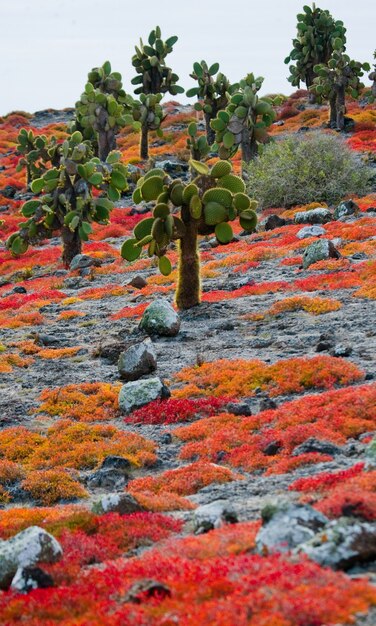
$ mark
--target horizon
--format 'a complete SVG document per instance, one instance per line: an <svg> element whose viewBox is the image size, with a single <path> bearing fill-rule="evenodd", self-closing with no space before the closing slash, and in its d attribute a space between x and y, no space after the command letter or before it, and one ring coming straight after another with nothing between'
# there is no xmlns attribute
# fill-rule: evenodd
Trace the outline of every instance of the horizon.
<svg viewBox="0 0 376 626"><path fill-rule="evenodd" d="M15 110L23 110L31 113L48 108L59 109L74 107L85 85L88 73L92 67L102 65L105 60L110 60L113 70L121 72L125 90L133 94L134 87L129 83L134 74L131 57L140 37L146 40L149 33L157 24L161 27L163 39L176 34L179 38L167 62L180 77L179 83L187 90L196 84L190 76L194 62L204 59L210 64L219 62L221 71L234 83L250 72L265 77L262 93L290 93L296 89L287 80L288 68L283 59L289 54L296 31L296 14L302 10L304 0L290 0L288 11L285 4L274 2L270 11L270 4L260 7L254 1L238 0L237 12L229 14L227 5L218 7L213 0L207 0L203 14L198 0L191 0L189 11L182 22L181 15L172 13L170 3L162 0L157 11L149 0L144 3L145 9L142 13L133 13L127 1L113 0L110 13L117 16L115 22L103 20L102 6L99 0L55 0L53 4L48 0L35 0L32 6L26 0L2 1L3 36L0 43L0 51L3 62L0 66L0 78L7 87L0 96L0 116ZM376 4L370 0L359 0L356 6L344 6L340 0L328 0L320 6L329 10L335 19L342 19L347 29L347 53L356 60L372 63L375 44L373 34L376 12ZM182 104L192 103L196 100L182 94L177 97ZM130 14L132 21L132 34L124 37ZM164 101L177 98L166 93ZM362 78L368 86L367 74ZM15 34L17 45L13 46ZM215 33L212 25L214 19Z"/></svg>

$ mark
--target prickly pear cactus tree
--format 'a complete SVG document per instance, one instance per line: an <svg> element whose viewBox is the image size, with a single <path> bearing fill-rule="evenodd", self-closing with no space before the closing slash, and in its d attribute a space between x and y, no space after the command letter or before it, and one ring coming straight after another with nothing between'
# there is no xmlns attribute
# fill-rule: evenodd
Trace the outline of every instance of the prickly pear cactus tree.
<svg viewBox="0 0 376 626"><path fill-rule="evenodd" d="M160 271L167 276L171 271L171 263L167 255L171 241L178 241L179 254L176 302L179 309L187 309L200 303L201 292L200 279L200 262L198 250L198 236L214 233L218 241L225 245L233 240L233 231L230 223L238 218L242 228L250 232L255 229L257 222L256 208L258 203L251 200L246 193L243 180L232 173L232 167L229 162L220 160L210 169L206 164L196 161L189 162L196 172L196 176L192 182L186 184L180 180L171 180L162 169L153 169L140 179L133 196L135 202L154 202L152 217L143 220L135 227L132 238L126 240L122 247L121 254L124 259L131 262L137 259L145 248L149 257L156 257Z"/></svg>
<svg viewBox="0 0 376 626"><path fill-rule="evenodd" d="M18 172L25 168L27 173L27 184L29 185L34 179L42 176L49 166L54 166L58 165L60 158L57 141L54 136L48 139L45 135L34 135L32 130L21 129L17 138L18 142L16 148L22 156L18 163L16 170Z"/></svg>
<svg viewBox="0 0 376 626"><path fill-rule="evenodd" d="M199 111L203 111L205 116L207 139L208 144L211 145L215 142L215 133L210 125L211 120L217 116L218 111L225 109L228 103L231 91L237 86L232 86L226 76L219 72L219 64L215 63L210 66L204 61L194 63L193 68L193 72L189 75L198 82L198 86L190 89L186 93L187 97L197 97L199 101L195 104L194 108Z"/></svg>
<svg viewBox="0 0 376 626"><path fill-rule="evenodd" d="M61 234L63 245L63 261L67 267L75 255L81 253L82 241L87 241L94 222L107 224L113 202L120 198L120 192L127 188L127 169L120 161L120 152L110 152L105 163L93 156L91 142L83 140L82 134L77 130L59 146L59 164L46 170L41 177L33 180L30 187L37 197L24 203L20 211L27 221L19 225L19 231L11 235L6 244L13 254L18 255L25 253L30 244ZM101 196L94 198L93 189L103 191Z"/></svg>
<svg viewBox="0 0 376 626"><path fill-rule="evenodd" d="M188 129L187 148L190 150L192 159L196 161L204 161L208 155L210 151L210 147L207 140L206 136L198 133L198 128L196 122L192 122L188 125ZM191 168L192 175L195 176L196 175L195 170Z"/></svg>
<svg viewBox="0 0 376 626"><path fill-rule="evenodd" d="M373 71L370 73L368 77L372 82L371 92L370 97L370 101L373 102L376 100L376 62L373 67L374 67ZM374 52L374 59L376 59L376 49Z"/></svg>
<svg viewBox="0 0 376 626"><path fill-rule="evenodd" d="M126 119L125 115L131 113L133 101L132 97L126 94L122 87L122 78L120 73L112 72L110 62L106 61L102 67L93 68L88 75L88 80L85 89L75 107L76 117L76 123L72 130L76 129L82 132L84 138L93 142L94 149L97 155L101 160L105 161L110 151L116 149L116 137L121 127L134 120Z"/></svg>
<svg viewBox="0 0 376 626"><path fill-rule="evenodd" d="M301 82L305 83L308 89L313 83L315 76L316 78L315 66L322 63L326 64L329 60L334 49L334 43L337 38L341 39L344 45L346 41L346 29L342 21L334 19L328 10L323 10L317 7L313 3L312 8L306 5L303 8L303 13L297 14L297 36L293 41L293 48L289 55L285 60L286 64L294 62L289 68L290 72L289 81L293 86L299 87Z"/></svg>
<svg viewBox="0 0 376 626"><path fill-rule="evenodd" d="M275 121L276 115L272 107L272 100L267 98L259 98L257 94L261 87L264 79L261 77L255 78L253 74L248 74L246 78L240 81L238 89L233 93L225 110L219 111L216 118L211 121L211 126L215 133L215 143L212 149L218 149L220 158L227 159L235 155L240 146L242 151L242 160L247 163L257 156L259 144L268 142L268 136L267 128Z"/></svg>
<svg viewBox="0 0 376 626"><path fill-rule="evenodd" d="M172 52L174 44L178 41L178 36L172 36L163 42L160 29L158 25L149 35L147 45L140 38L140 46L135 46L136 53L132 58L132 62L137 74L131 81L136 87L134 92L145 96L170 94L174 96L184 92L183 88L177 84L179 78L166 63L166 56ZM134 119L141 122L140 156L144 159L148 158L148 134L150 130L158 130L163 117L159 111L155 112L155 107L160 103L161 97L156 101L152 98L142 101L140 97L142 107L146 107L146 112L142 111L141 117Z"/></svg>
<svg viewBox="0 0 376 626"><path fill-rule="evenodd" d="M330 117L329 122L331 127L343 130L345 126L346 103L346 92L354 98L358 98L365 85L359 80L363 75L364 71L369 71L370 67L368 63L362 63L352 60L344 51L339 38L334 51L326 66L323 64L315 66L315 71L317 75L311 88L312 90L320 100L328 100L330 107Z"/></svg>
<svg viewBox="0 0 376 626"><path fill-rule="evenodd" d="M140 100L133 100L132 115L133 122L138 124L138 128L141 130L140 149L140 155L142 159L147 159L149 154L148 149L148 135L149 131L156 131L156 133L159 137L163 137L163 132L161 128L161 124L165 116L160 102L162 98L162 94L140 94ZM129 117L127 114L126 118L127 122Z"/></svg>

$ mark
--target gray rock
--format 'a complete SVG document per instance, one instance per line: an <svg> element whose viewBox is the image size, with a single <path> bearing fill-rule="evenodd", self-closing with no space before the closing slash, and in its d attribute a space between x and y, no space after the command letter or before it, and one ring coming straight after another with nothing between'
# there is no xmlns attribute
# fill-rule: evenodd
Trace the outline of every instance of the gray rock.
<svg viewBox="0 0 376 626"><path fill-rule="evenodd" d="M10 539L5 541L0 541L0 589L7 589L11 583L19 567L28 567L36 565L41 562L48 563L53 563L59 560L62 555L62 548L56 539L50 534L43 529L37 526L31 526L16 535Z"/></svg>
<svg viewBox="0 0 376 626"><path fill-rule="evenodd" d="M333 216L329 209L320 207L310 210L296 213L294 218L295 224L323 224L333 220Z"/></svg>
<svg viewBox="0 0 376 626"><path fill-rule="evenodd" d="M286 220L282 218L281 218L277 215L269 215L262 223L263 228L264 227L265 231L267 231L282 227L286 224Z"/></svg>
<svg viewBox="0 0 376 626"><path fill-rule="evenodd" d="M102 489L113 490L122 489L125 485L127 481L127 476L124 471L113 468L100 468L89 476L87 480L87 486L91 489Z"/></svg>
<svg viewBox="0 0 376 626"><path fill-rule="evenodd" d="M140 322L140 328L150 335L165 336L174 336L178 334L180 327L180 320L179 316L168 301L164 299L157 299L147 307Z"/></svg>
<svg viewBox="0 0 376 626"><path fill-rule="evenodd" d="M100 469L111 469L109 468L115 469L121 471L126 475L132 466L129 460L123 457L114 455L109 455L104 459Z"/></svg>
<svg viewBox="0 0 376 626"><path fill-rule="evenodd" d="M350 345L346 344L336 344L330 354L333 356L338 357L343 357L350 356L352 352L352 348Z"/></svg>
<svg viewBox="0 0 376 626"><path fill-rule="evenodd" d="M306 441L299 445L295 447L292 453L292 456L297 456L301 454L310 453L312 452L317 453L332 455L334 456L343 453L342 449L338 446L330 442L317 439L313 437L309 437Z"/></svg>
<svg viewBox="0 0 376 626"><path fill-rule="evenodd" d="M326 234L326 232L324 228L318 225L313 225L311 226L306 226L299 230L296 236L298 239L302 239L312 237L318 237L322 236Z"/></svg>
<svg viewBox="0 0 376 626"><path fill-rule="evenodd" d="M252 415L251 407L245 402L231 402L226 405L227 412L236 415L241 415L248 416Z"/></svg>
<svg viewBox="0 0 376 626"><path fill-rule="evenodd" d="M157 365L156 355L154 347L150 339L149 338L141 343L131 346L124 352L119 355L118 368L120 376L123 380L132 381L136 380L142 376L148 374L156 369Z"/></svg>
<svg viewBox="0 0 376 626"><path fill-rule="evenodd" d="M360 209L358 205L351 200L347 200L349 201L344 201L339 204L336 208L334 212L334 219L337 220L344 217L353 215L358 213Z"/></svg>
<svg viewBox="0 0 376 626"><path fill-rule="evenodd" d="M199 534L207 532L215 528L218 528L227 523L238 523L238 518L236 513L230 502L226 500L218 500L208 504L200 506L194 511L194 525L196 534Z"/></svg>
<svg viewBox="0 0 376 626"><path fill-rule="evenodd" d="M368 469L376 469L376 438L374 438L367 447L366 450L366 464Z"/></svg>
<svg viewBox="0 0 376 626"><path fill-rule="evenodd" d="M27 593L38 588L48 588L54 586L53 578L39 567L19 567L11 583L11 589L20 593Z"/></svg>
<svg viewBox="0 0 376 626"><path fill-rule="evenodd" d="M278 552L286 552L313 538L317 532L323 528L328 521L324 515L307 505L292 504L286 501L278 501L265 506L262 511L262 515L264 522L256 537L256 548L259 554Z"/></svg>
<svg viewBox="0 0 376 626"><path fill-rule="evenodd" d="M140 275L136 275L136 276L132 278L132 280L127 284L137 289L141 289L145 287L147 285L147 281L141 276Z"/></svg>
<svg viewBox="0 0 376 626"><path fill-rule="evenodd" d="M156 377L137 381L129 382L122 386L119 395L119 407L121 412L126 415L130 413L134 410L143 406L153 401L164 397L168 397L169 393L160 379Z"/></svg>
<svg viewBox="0 0 376 626"><path fill-rule="evenodd" d="M347 569L353 566L371 561L376 558L376 523L361 522L353 518L340 518L329 523L322 532L317 533L313 538L303 543L297 548L296 552L305 554L311 559L323 566L330 567L334 569Z"/></svg>
<svg viewBox="0 0 376 626"><path fill-rule="evenodd" d="M105 495L97 502L93 506L93 511L100 514L104 513L115 512L122 515L145 511L144 509L136 500L133 496L127 493L110 493Z"/></svg>
<svg viewBox="0 0 376 626"><path fill-rule="evenodd" d="M311 265L321 260L332 258L340 258L340 254L331 241L327 239L319 239L311 244L304 250L303 255L303 268L306 269Z"/></svg>
<svg viewBox="0 0 376 626"><path fill-rule="evenodd" d="M83 254L77 254L72 260L70 264L70 270L72 271L79 270L93 266L101 265L99 259Z"/></svg>

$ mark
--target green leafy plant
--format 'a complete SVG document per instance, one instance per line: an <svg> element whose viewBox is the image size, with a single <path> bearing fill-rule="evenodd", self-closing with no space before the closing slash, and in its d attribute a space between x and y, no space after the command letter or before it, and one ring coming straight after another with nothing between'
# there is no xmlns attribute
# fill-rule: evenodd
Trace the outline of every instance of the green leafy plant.
<svg viewBox="0 0 376 626"><path fill-rule="evenodd" d="M16 171L21 171L25 166L27 174L27 184L29 185L35 178L39 178L48 168L48 164L54 166L58 165L60 157L59 153L57 139L53 136L49 139L44 135L34 135L33 131L22 128L19 133L17 140L18 142L16 148L18 153L24 156L19 160Z"/></svg>
<svg viewBox="0 0 376 626"><path fill-rule="evenodd" d="M342 40L338 38L335 43L335 48L327 64L316 65L314 69L317 75L310 89L311 89L321 101L323 99L329 101L330 111L330 118L329 122L331 127L343 130L345 126L346 99L346 92L354 98L359 97L364 86L360 79L363 75L364 71L369 71L371 66L367 63L362 63L352 60L345 52Z"/></svg>
<svg viewBox="0 0 376 626"><path fill-rule="evenodd" d="M258 223L255 209L258 204L247 196L243 180L232 173L232 165L227 161L218 161L211 169L202 162L191 160L190 165L196 172L196 176L192 182L184 183L180 180L171 180L162 169L152 169L139 180L133 198L135 202L154 202L152 217L143 220L135 227L132 238L126 240L122 247L121 253L123 258L131 262L137 259L145 246L149 256L157 258L159 268L162 274L167 275L171 272L171 263L167 255L170 243L177 240L179 244L178 283L176 297L176 302L179 309L186 309L199 304L201 292L200 279L200 263L198 251L198 235L207 235L214 232L218 241L225 245L233 240L233 232L230 222L238 218L243 229L252 232Z"/></svg>
<svg viewBox="0 0 376 626"><path fill-rule="evenodd" d="M328 10L323 10L317 7L313 3L312 8L307 5L303 7L303 13L297 14L297 36L293 41L293 48L289 55L285 60L286 65L294 60L295 64L289 66L290 74L288 79L291 84L299 88L301 82L305 83L309 90L316 76L315 65L328 62L332 54L336 40L339 39L344 43L346 42L346 29L342 21L334 19Z"/></svg>
<svg viewBox="0 0 376 626"><path fill-rule="evenodd" d="M215 133L210 124L211 120L217 116L218 111L225 109L228 103L230 95L238 85L231 86L230 82L225 75L219 72L219 64L215 63L210 66L203 60L200 62L195 62L193 66L193 72L189 75L198 82L198 86L190 89L186 92L187 97L192 97L197 96L198 101L193 107L198 111L204 111L206 125L207 143L211 146L215 140Z"/></svg>
<svg viewBox="0 0 376 626"><path fill-rule="evenodd" d="M96 154L104 162L109 153L116 148L116 137L121 127L134 121L124 116L132 112L133 98L125 93L122 87L122 78L120 73L112 72L110 62L106 61L101 67L93 68L88 75L88 80L85 89L75 107L76 120L72 129L81 131L84 138L92 142Z"/></svg>
<svg viewBox="0 0 376 626"><path fill-rule="evenodd" d="M220 158L227 159L234 155L241 146L243 162L249 163L258 153L259 144L268 142L268 136L267 129L277 117L272 107L272 100L268 98L261 98L257 95L263 83L263 77L255 78L254 74L248 74L246 78L240 81L238 89L233 93L225 110L219 111L215 119L211 121L211 126L215 133L216 144L214 144L213 149L218 149Z"/></svg>
<svg viewBox="0 0 376 626"><path fill-rule="evenodd" d="M59 165L47 168L40 178L35 178L31 184L32 191L36 194L35 198L24 203L21 209L21 214L28 219L19 225L19 231L11 235L7 241L7 246L13 254L18 255L25 253L29 244L61 234L63 245L63 261L67 267L75 255L81 253L82 241L87 241L92 228L92 222L107 223L114 202L120 198L120 192L127 188L127 169L120 161L120 152L110 152L105 163L93 155L91 143L83 140L82 134L76 130L59 148ZM93 197L93 189L101 190L103 194L98 197Z"/></svg>
<svg viewBox="0 0 376 626"><path fill-rule="evenodd" d="M135 94L142 94L147 97L141 100L140 106L136 105L133 110L136 114L135 120L141 123L141 133L140 156L144 159L148 158L148 134L150 130L156 130L161 136L160 125L163 119L159 104L163 95L168 92L173 96L184 92L183 88L177 84L179 77L166 64L166 56L172 52L174 44L178 41L178 36L172 36L163 42L160 29L158 25L149 35L147 45L140 38L140 46L135 46L136 53L132 58L132 63L137 73L131 82L136 85ZM146 98L153 95L161 97L157 98Z"/></svg>
<svg viewBox="0 0 376 626"><path fill-rule="evenodd" d="M247 183L247 192L259 201L261 207L287 207L315 202L336 203L349 194L363 195L369 189L370 169L359 162L355 155L341 138L318 131L315 131L304 136L289 137L269 144L260 156L248 166L249 181Z"/></svg>

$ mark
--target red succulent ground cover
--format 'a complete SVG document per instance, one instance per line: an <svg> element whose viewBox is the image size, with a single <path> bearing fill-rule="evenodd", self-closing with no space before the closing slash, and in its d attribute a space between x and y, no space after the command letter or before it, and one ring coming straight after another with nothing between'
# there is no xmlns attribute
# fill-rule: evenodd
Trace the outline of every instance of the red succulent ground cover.
<svg viewBox="0 0 376 626"><path fill-rule="evenodd" d="M27 426L8 425L0 430L0 539L7 539L31 525L41 526L57 537L63 547L64 557L58 564L42 566L55 580L56 587L35 590L24 596L10 591L0 593L0 624L34 626L198 626L322 626L350 622L376 602L376 590L364 578L355 579L290 555L261 556L253 553L260 520L224 526L198 537L190 534L176 515L179 509L186 515L195 507L193 496L206 486L244 480L248 474L288 474L303 466L311 475L290 482L289 493L333 518L348 514L367 521L376 521L376 472L359 463L338 471L314 473L316 464L332 460L332 456L311 452L295 455L295 448L312 436L340 445L375 430L376 384L363 382L364 371L350 360L325 356L286 358L271 364L253 359L218 360L183 368L172 378L173 398L149 404L122 419L118 406L119 383L100 381L43 388ZM92 269L91 278L104 279L100 286L87 280L87 287L68 297L56 272L62 269L60 246L43 242L19 257L0 251L0 326L7 340L0 347L0 374L8 376L40 364L40 359L66 359L67 368L79 350L79 344L56 348L40 346L31 336L57 321L70 328L86 319L92 305L105 306L108 322L116 328L134 322L157 295L172 295L176 286L177 252L170 254L174 270L168 278L151 273L143 290L132 290L123 274L136 273L150 267L148 258L129 265L119 258L119 244L143 217L125 206L113 209L110 225L96 225L83 251L104 263ZM302 272L302 250L316 239L299 240L296 236L302 225L291 224L200 253L203 280L246 274L250 282L236 289L213 288L202 295L205 306L264 298L257 312L249 315L246 303L241 322L261 325L266 318L304 311L304 315L333 315L351 299L376 300L375 220L365 212L376 205L376 194L354 199L361 211L354 222L331 222L325 225L328 238L340 237L342 258L321 261ZM147 511L128 515L91 512L82 473L98 469L104 458L112 453L129 459L134 473L126 488ZM15 171L19 158L15 152L18 130L30 125L29 117L16 113L0 121L0 189L8 185L25 190L25 173ZM346 143L353 149L372 159L376 149L375 113L369 105L361 109L351 101L349 111L357 127ZM326 119L327 109L299 111L296 105L307 95L302 89L287 101L278 115L286 124L272 127L272 134L297 130L300 126L320 127ZM139 424L165 428L180 449L177 469L156 472L157 446L153 440L136 433ZM279 400L280 406L248 416L226 413L228 402L253 396L258 388ZM186 137L179 125L195 120L195 113L185 111L163 122L171 154L186 155ZM4 241L22 221L19 212L21 201L0 196L0 241ZM137 133L124 129L118 140L124 162L139 163ZM14 507L11 488L18 483L33 499L29 508ZM271 261L284 267L283 280L260 278L262 268ZM145 578L164 584L158 594L134 589ZM36 131L63 140L67 128L60 123ZM323 205L315 203L273 212L292 220L296 212ZM156 143L151 149L153 157L166 153L166 145ZM352 254L365 253L367 260L355 263ZM14 284L26 288L26 293L10 293ZM273 456L266 452L272 443L277 451ZM57 313L41 307L56 305ZM9 339L11 331L18 331L16 340ZM234 165L240 171L239 154Z"/></svg>

